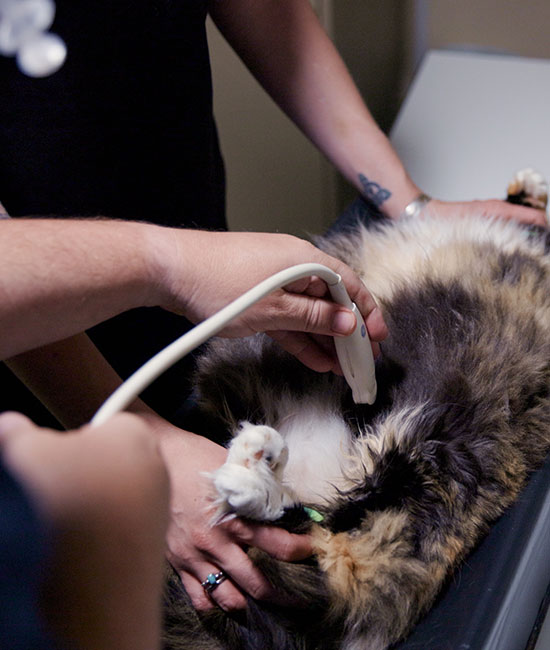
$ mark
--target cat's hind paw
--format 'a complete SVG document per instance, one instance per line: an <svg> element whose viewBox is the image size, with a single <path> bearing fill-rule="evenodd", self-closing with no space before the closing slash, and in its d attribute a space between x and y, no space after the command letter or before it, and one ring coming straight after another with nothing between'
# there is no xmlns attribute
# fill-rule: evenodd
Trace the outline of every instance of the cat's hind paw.
<svg viewBox="0 0 550 650"><path fill-rule="evenodd" d="M276 430L268 426L243 423L236 437L232 440L226 462L211 475L218 496L215 503L217 507L216 521L222 521L232 514L263 521L272 521L282 517L285 507L290 501L289 495L282 482L283 471L288 458L288 450L282 437Z"/></svg>
<svg viewBox="0 0 550 650"><path fill-rule="evenodd" d="M509 184L507 190L507 202L529 206L540 209L546 209L548 200L548 183L540 173L530 168L528 168L517 172Z"/></svg>

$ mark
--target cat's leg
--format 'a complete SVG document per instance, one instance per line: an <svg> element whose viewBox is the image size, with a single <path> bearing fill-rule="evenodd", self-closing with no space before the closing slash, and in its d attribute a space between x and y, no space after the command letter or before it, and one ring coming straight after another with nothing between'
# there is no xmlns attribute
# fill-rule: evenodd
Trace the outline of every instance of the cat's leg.
<svg viewBox="0 0 550 650"><path fill-rule="evenodd" d="M292 505L295 500L290 490L283 483L283 472L288 459L288 450L282 436L273 428L263 425L254 425L246 422L241 424L240 428L230 445L227 460L212 476L214 486L218 495L216 502L217 510L216 517L217 521L233 514L263 521L272 521L282 517L285 507Z"/></svg>

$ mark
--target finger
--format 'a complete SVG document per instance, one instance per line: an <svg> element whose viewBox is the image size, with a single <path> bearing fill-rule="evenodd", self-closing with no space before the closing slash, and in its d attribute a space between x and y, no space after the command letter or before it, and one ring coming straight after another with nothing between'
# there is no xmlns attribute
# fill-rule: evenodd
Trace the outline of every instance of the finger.
<svg viewBox="0 0 550 650"><path fill-rule="evenodd" d="M327 283L317 276L312 276L297 281L285 286L284 289L291 293L298 293L308 295L308 296L321 298L326 296L328 292Z"/></svg>
<svg viewBox="0 0 550 650"><path fill-rule="evenodd" d="M379 342L384 340L388 334L388 329L383 317L382 313L379 307L376 307L368 316L365 322L371 341Z"/></svg>
<svg viewBox="0 0 550 650"><path fill-rule="evenodd" d="M331 268L340 274L350 298L357 306L365 320L371 312L377 307L376 302L368 290L359 276L353 272L351 268L336 258L328 258L332 261Z"/></svg>
<svg viewBox="0 0 550 650"><path fill-rule="evenodd" d="M276 330L286 330L337 336L346 336L352 333L356 326L356 318L350 310L326 299L313 297L307 295L284 292L270 297L262 304L262 309L256 310L255 319L260 323L260 331L262 322L272 325L264 329L273 329L273 323L277 323Z"/></svg>
<svg viewBox="0 0 550 650"><path fill-rule="evenodd" d="M28 418L20 413L8 411L0 414L0 444L5 443L10 438L23 432L27 432L36 430L39 428Z"/></svg>
<svg viewBox="0 0 550 650"><path fill-rule="evenodd" d="M203 583L208 581L209 576L219 576L221 569L211 564L202 563L198 566L196 575L185 572L180 573L181 580L195 608L201 611L205 611L211 609L216 605L225 611L230 611L242 609L246 608L246 599L243 594L232 582L226 572L222 572L226 578L221 583L206 590Z"/></svg>
<svg viewBox="0 0 550 650"><path fill-rule="evenodd" d="M376 302L359 277L349 267L339 260L330 257L326 259L331 261L331 268L340 274L350 298L357 306L365 319L377 307ZM326 283L316 276L305 278L285 286L285 290L291 293L297 293L318 298L330 298L330 294ZM348 335L354 330L350 320L337 314L336 318L341 319L341 323L337 320L331 324L332 332L323 331L318 333L342 335ZM316 332L316 329L308 329L307 331ZM341 314L344 310L338 310Z"/></svg>
<svg viewBox="0 0 550 650"><path fill-rule="evenodd" d="M305 559L312 555L312 542L309 535L295 534L274 526L244 522L239 519L234 519L226 525L235 539L246 545L258 547L278 559L285 561L295 561Z"/></svg>
<svg viewBox="0 0 550 650"><path fill-rule="evenodd" d="M511 206L504 209L502 216L507 219L511 219L516 220L522 223L544 226L548 226L548 223L545 210L521 206L517 206L505 203L504 206Z"/></svg>
<svg viewBox="0 0 550 650"><path fill-rule="evenodd" d="M245 551L239 545L235 544L231 549L230 553L226 555L220 563L231 579L244 593L249 595L256 600L260 600L276 602L278 594L261 571L253 563Z"/></svg>
<svg viewBox="0 0 550 650"><path fill-rule="evenodd" d="M195 608L200 611L207 611L214 608L216 606L214 602L206 593L201 585L200 580L189 574L181 572L180 577L182 584L192 603Z"/></svg>
<svg viewBox="0 0 550 650"><path fill-rule="evenodd" d="M307 334L301 332L279 331L266 332L272 338L286 351L294 356L307 367L317 372L322 372L336 371L340 368L334 353L330 354L327 350L323 349L312 337Z"/></svg>
<svg viewBox="0 0 550 650"><path fill-rule="evenodd" d="M483 217L497 217L510 220L514 220L523 223L544 226L548 226L545 210L509 203L505 201L491 200L479 202Z"/></svg>
<svg viewBox="0 0 550 650"><path fill-rule="evenodd" d="M489 199L469 202L448 203L436 201L432 201L433 205L428 204L427 210L429 210L431 205L432 214L453 218L465 216L474 216L484 218L499 218L508 220L512 220L523 223L544 226L548 226L545 210L510 203L506 201Z"/></svg>

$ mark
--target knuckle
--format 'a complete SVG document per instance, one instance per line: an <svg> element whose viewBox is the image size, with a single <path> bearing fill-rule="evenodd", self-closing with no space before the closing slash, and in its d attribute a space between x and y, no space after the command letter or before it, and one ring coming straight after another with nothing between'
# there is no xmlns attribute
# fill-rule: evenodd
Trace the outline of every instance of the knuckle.
<svg viewBox="0 0 550 650"><path fill-rule="evenodd" d="M289 537L283 536L278 542L278 546L277 555L278 559L286 561L291 561L294 557L294 545Z"/></svg>
<svg viewBox="0 0 550 650"><path fill-rule="evenodd" d="M236 591L234 595L228 596L220 596L215 599L217 603L224 611L229 612L241 610L245 609L247 605L246 598L241 594Z"/></svg>
<svg viewBox="0 0 550 650"><path fill-rule="evenodd" d="M168 538L167 543L168 547L165 556L174 569L182 569L188 567L191 563L193 558L188 548L183 544L175 542Z"/></svg>
<svg viewBox="0 0 550 650"><path fill-rule="evenodd" d="M304 326L309 331L314 331L323 325L323 307L326 303L318 299L312 300L304 304L302 314L301 314Z"/></svg>
<svg viewBox="0 0 550 650"><path fill-rule="evenodd" d="M203 552L209 552L214 550L214 545L210 531L206 531L203 529L197 529L190 531L189 536L192 545L197 549Z"/></svg>
<svg viewBox="0 0 550 650"><path fill-rule="evenodd" d="M265 582L257 580L252 583L248 588L248 592L253 599L257 600L267 600L271 595L271 590Z"/></svg>
<svg viewBox="0 0 550 650"><path fill-rule="evenodd" d="M243 521L239 518L235 518L228 523L227 526L228 531L235 537L244 542L249 542L252 540L253 534L248 525Z"/></svg>
<svg viewBox="0 0 550 650"><path fill-rule="evenodd" d="M213 609L214 605L210 599L206 595L202 595L196 594L192 599L193 604L195 608L199 611L207 611Z"/></svg>

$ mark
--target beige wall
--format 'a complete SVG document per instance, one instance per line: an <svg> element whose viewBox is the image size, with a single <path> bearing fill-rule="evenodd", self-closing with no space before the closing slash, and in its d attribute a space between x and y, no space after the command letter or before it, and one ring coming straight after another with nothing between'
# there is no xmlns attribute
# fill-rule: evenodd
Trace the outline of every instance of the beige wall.
<svg viewBox="0 0 550 650"><path fill-rule="evenodd" d="M428 36L430 46L436 48L455 45L475 47L536 58L550 58L550 2L545 0L452 0L431 0L427 1L429 20Z"/></svg>
<svg viewBox="0 0 550 650"><path fill-rule="evenodd" d="M413 50L411 43L413 22L412 17L413 2L406 0L333 0L332 37L353 78L357 84L373 116L382 129L389 131L405 93L406 86L413 64ZM341 177L337 176L336 197L338 210L343 209L356 195L356 191Z"/></svg>
<svg viewBox="0 0 550 650"><path fill-rule="evenodd" d="M336 210L335 205L336 178L328 164L314 147L276 106L242 64L213 25L208 24L212 61L214 88L214 107L219 130L222 150L226 164L228 221L230 229L241 230L280 231L301 235L319 232L323 225L330 223Z"/></svg>

